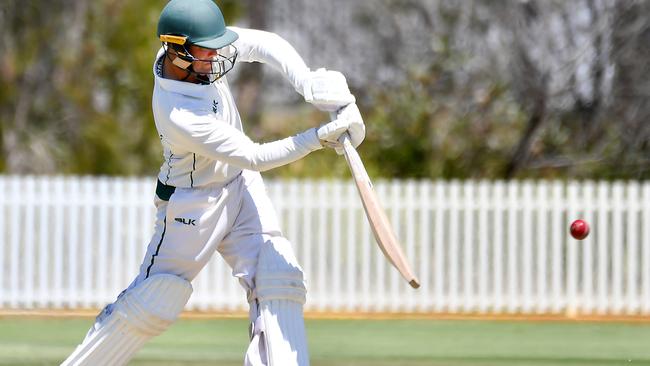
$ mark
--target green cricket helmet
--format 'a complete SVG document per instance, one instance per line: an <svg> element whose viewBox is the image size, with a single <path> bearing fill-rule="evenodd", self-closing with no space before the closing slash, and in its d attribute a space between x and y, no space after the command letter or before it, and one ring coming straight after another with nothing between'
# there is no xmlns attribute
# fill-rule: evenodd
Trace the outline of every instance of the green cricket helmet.
<svg viewBox="0 0 650 366"><path fill-rule="evenodd" d="M174 65L188 72L187 78L192 74L196 75L200 80L206 83L212 83L230 71L234 65L237 55L237 49L231 44L238 38L238 34L226 28L223 16L218 6L211 0L171 0L162 10L158 24L157 33L167 51L171 48L175 57L172 61L169 52L165 52ZM190 44L205 48L219 50L219 55L210 60L203 60L195 58L188 50ZM193 61L210 62L212 66L212 73L198 73L194 71L192 65Z"/></svg>

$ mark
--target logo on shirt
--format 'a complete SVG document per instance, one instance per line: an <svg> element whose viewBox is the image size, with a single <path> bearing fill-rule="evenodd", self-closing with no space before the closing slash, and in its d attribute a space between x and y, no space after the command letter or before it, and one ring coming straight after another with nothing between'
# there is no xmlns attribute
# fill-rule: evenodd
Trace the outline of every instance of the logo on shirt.
<svg viewBox="0 0 650 366"><path fill-rule="evenodd" d="M218 109L218 101L214 100L213 99L213 104L212 109L214 113L217 113Z"/></svg>
<svg viewBox="0 0 650 366"><path fill-rule="evenodd" d="M195 221L195 219L180 218L178 217L174 219L174 220L185 225L187 225L196 226Z"/></svg>

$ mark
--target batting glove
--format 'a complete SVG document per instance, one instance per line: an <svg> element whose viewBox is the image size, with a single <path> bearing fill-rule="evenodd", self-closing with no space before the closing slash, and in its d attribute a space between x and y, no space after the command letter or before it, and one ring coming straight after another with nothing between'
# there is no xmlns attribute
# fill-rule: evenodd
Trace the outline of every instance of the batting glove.
<svg viewBox="0 0 650 366"><path fill-rule="evenodd" d="M350 91L346 80L343 74L339 72L321 68L317 70L308 72L302 84L302 89L301 93L304 97L306 102L310 103L320 110L328 112L334 112L338 110L342 107L355 102L355 98Z"/></svg>
<svg viewBox="0 0 650 366"><path fill-rule="evenodd" d="M332 121L318 128L317 132L323 146L334 148L339 156L344 153L341 141L341 135L346 132L349 134L351 143L355 148L359 146L365 137L365 126L358 108L354 103L341 109L336 113L330 113Z"/></svg>
<svg viewBox="0 0 650 366"><path fill-rule="evenodd" d="M340 149L342 145L339 141L339 139L343 133L347 131L349 127L349 121L342 119L336 119L320 126L316 131L319 139L322 145L331 148Z"/></svg>
<svg viewBox="0 0 650 366"><path fill-rule="evenodd" d="M343 119L349 121L348 131L352 145L356 148L361 144L365 137L366 129L361 115L356 103L352 103L342 108L337 112L336 119Z"/></svg>

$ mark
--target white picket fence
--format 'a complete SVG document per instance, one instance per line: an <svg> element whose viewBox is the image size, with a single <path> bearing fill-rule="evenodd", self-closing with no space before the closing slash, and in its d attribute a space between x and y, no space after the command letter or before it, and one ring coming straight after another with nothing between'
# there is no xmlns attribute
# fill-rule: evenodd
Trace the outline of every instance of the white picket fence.
<svg viewBox="0 0 650 366"><path fill-rule="evenodd" d="M562 314L650 314L650 182L570 182L402 181L380 182L375 186L423 287L413 291L385 261L372 237L353 184L340 181L268 181L266 186L304 268L309 289L307 309L315 311L414 312ZM0 176L0 309L97 308L110 301L134 278L153 228L154 216L153 199L155 179ZM195 292L187 308L203 310L244 310L246 305L243 293L217 254L194 282ZM569 237L567 228L574 218L583 218L592 224L592 234L581 243Z"/></svg>

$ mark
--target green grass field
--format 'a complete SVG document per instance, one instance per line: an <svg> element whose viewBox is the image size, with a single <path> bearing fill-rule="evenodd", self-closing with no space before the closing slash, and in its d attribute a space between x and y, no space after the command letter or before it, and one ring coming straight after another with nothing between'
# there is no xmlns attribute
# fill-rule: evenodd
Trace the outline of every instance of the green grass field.
<svg viewBox="0 0 650 366"><path fill-rule="evenodd" d="M534 366L561 365L650 365L650 324L579 323L555 322L428 320L308 320L307 325L312 363L316 366L334 365L341 366L405 366L444 365L483 366L514 365ZM182 319L163 335L148 344L130 365L240 365L247 342L247 322L243 319L198 320ZM91 319L60 319L0 318L0 365L58 365L80 340L91 323Z"/></svg>

